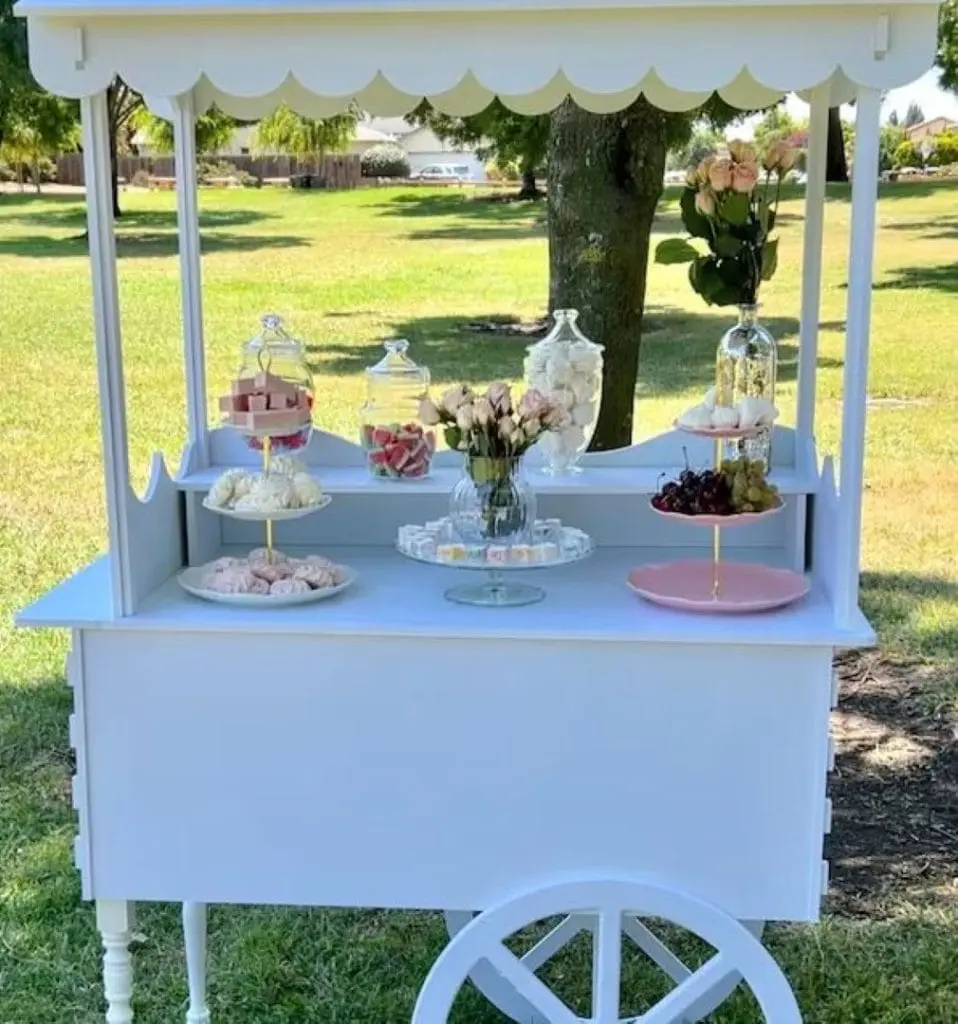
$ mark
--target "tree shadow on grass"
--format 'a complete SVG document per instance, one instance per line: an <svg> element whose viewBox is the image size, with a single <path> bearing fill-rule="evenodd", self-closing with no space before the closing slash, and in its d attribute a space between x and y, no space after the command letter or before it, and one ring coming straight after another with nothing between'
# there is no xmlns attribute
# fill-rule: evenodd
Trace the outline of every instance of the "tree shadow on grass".
<svg viewBox="0 0 958 1024"><path fill-rule="evenodd" d="M479 312L473 315L452 315L395 321L394 334L411 340L417 362L428 365L437 387L462 382L474 385L496 378L521 379L526 348L544 335L470 330L469 324L518 322L497 313ZM696 389L704 391L714 383L715 350L721 336L734 321L733 312L708 314L655 305L647 307L640 359L637 395L669 395ZM313 372L346 375L358 373L381 357L381 342L377 339L366 344L318 343L306 347ZM797 371L797 320L793 318L769 318L763 321L779 344L779 381L794 381ZM839 368L844 364L840 361L821 356L818 367Z"/></svg>
<svg viewBox="0 0 958 1024"><path fill-rule="evenodd" d="M872 286L874 291L893 290L929 289L947 292L958 292L958 263L900 268ZM843 287L848 288L846 283Z"/></svg>
<svg viewBox="0 0 958 1024"><path fill-rule="evenodd" d="M84 237L56 238L43 235L31 235L0 238L0 256L6 255L33 258L85 257L88 253L88 243ZM201 235L201 253L208 254L223 251L250 252L268 249L303 247L309 244L308 239L290 235L256 235L215 232ZM154 258L175 255L179 252L178 235L168 232L143 232L135 233L122 231L117 234L116 249L118 258Z"/></svg>
<svg viewBox="0 0 958 1024"><path fill-rule="evenodd" d="M84 205L73 200L71 208L64 208L64 204L54 207L47 208L47 197L39 197L42 209L27 209L15 214L6 214L4 204L0 201L0 223L16 223L51 229L75 228L81 233L86 230L87 223ZM164 229L177 230L177 215L175 210L131 210L123 213L116 223L118 233L132 229L157 231ZM277 215L246 209L201 210L199 217L200 228L223 228L244 226L270 219L277 219Z"/></svg>

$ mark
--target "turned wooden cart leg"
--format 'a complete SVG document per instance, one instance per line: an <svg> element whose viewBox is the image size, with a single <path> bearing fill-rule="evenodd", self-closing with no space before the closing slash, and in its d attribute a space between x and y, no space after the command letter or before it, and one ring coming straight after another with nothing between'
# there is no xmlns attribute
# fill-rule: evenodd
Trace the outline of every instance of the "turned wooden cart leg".
<svg viewBox="0 0 958 1024"><path fill-rule="evenodd" d="M133 970L132 959L129 949L134 917L134 904L128 901L108 900L97 900L96 905L96 918L103 945L103 982L107 1007L105 1019L108 1024L132 1024L133 1018L131 1003L133 982Z"/></svg>
<svg viewBox="0 0 958 1024"><path fill-rule="evenodd" d="M189 995L189 1003L185 1024L210 1024L210 1013L207 1005L206 986L207 930L207 905L203 903L183 903L182 915Z"/></svg>

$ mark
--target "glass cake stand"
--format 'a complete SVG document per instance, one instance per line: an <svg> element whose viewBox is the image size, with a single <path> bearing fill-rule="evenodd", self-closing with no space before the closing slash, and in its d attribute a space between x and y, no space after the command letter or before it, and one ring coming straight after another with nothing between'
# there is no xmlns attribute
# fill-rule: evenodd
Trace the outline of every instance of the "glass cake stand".
<svg viewBox="0 0 958 1024"><path fill-rule="evenodd" d="M423 556L414 554L397 546L397 550L406 557L422 563L449 568L466 569L485 572L486 578L480 582L460 584L449 588L444 592L445 598L455 603L483 607L513 607L534 604L544 599L546 593L543 588L511 578L519 571L540 570L569 565L587 559L595 549L591 541L588 547L574 553L562 553L555 559L545 562L509 562L491 565L488 561L468 558L454 560L442 559L437 556Z"/></svg>

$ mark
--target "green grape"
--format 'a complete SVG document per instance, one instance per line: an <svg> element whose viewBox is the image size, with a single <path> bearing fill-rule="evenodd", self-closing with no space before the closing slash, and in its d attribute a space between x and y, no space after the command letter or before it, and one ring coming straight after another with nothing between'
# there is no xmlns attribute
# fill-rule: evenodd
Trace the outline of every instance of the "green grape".
<svg viewBox="0 0 958 1024"><path fill-rule="evenodd" d="M755 504L760 504L764 501L765 497L763 490L760 487L754 486L749 487L746 495L749 502Z"/></svg>

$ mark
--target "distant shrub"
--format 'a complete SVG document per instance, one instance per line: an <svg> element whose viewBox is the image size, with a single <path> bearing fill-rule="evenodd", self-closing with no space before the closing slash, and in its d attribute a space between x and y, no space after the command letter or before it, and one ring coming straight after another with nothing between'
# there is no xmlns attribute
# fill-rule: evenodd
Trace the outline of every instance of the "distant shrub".
<svg viewBox="0 0 958 1024"><path fill-rule="evenodd" d="M361 173L364 177L379 178L404 178L410 175L410 165L405 152L398 146L389 142L371 147L361 155Z"/></svg>
<svg viewBox="0 0 958 1024"><path fill-rule="evenodd" d="M150 174L146 169L140 168L134 172L130 181L130 185L140 188L149 188L150 184Z"/></svg>
<svg viewBox="0 0 958 1024"><path fill-rule="evenodd" d="M198 162L197 174L199 184L209 184L214 181L226 179L232 184L244 187L259 187L261 183L257 177L244 170L239 169L229 161L210 159L203 159Z"/></svg>

